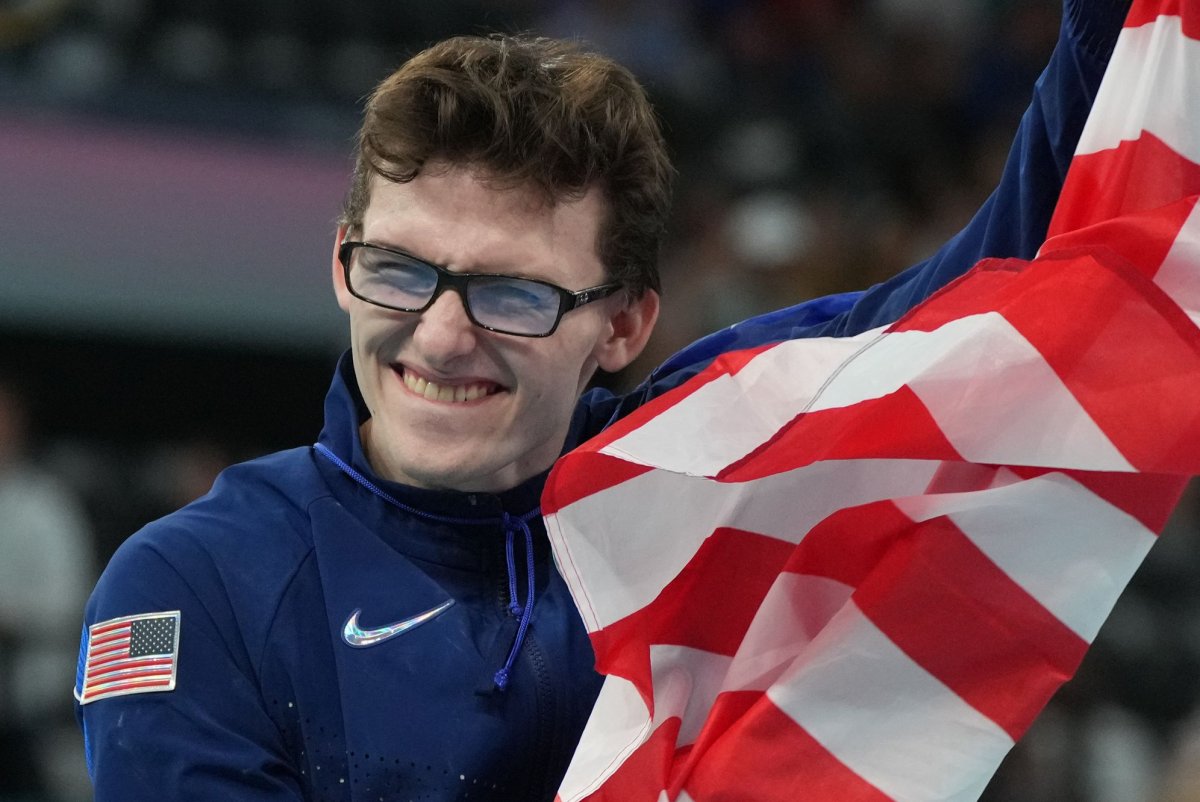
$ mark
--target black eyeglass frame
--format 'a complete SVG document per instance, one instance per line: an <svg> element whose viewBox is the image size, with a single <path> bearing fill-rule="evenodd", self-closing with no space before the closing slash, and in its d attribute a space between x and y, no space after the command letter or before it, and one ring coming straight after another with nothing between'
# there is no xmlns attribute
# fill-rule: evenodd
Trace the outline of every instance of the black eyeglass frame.
<svg viewBox="0 0 1200 802"><path fill-rule="evenodd" d="M353 296L363 301L382 308L409 313L419 313L426 310L448 289L455 290L462 301L464 310L473 325L491 332L512 336L540 338L551 336L557 329L564 315L574 309L610 296L622 288L623 283L613 282L573 291L544 280L498 273L474 273L454 272L401 250L361 241L344 241L338 248L338 258L343 268L346 287ZM553 290L559 298L559 305L553 325L546 333L536 334L507 331L486 325L477 320L472 312L467 289L472 279L484 279L504 278L537 284ZM350 276L353 253L356 248L368 248L399 256L435 270L437 281L430 299L422 306L417 308L400 307L383 303L364 296L355 289Z"/></svg>

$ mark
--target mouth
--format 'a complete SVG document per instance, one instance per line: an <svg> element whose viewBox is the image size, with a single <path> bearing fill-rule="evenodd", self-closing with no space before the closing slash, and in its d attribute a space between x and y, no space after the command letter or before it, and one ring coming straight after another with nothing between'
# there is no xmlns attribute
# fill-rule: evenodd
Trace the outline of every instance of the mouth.
<svg viewBox="0 0 1200 802"><path fill-rule="evenodd" d="M422 397L426 400L443 403L459 404L472 402L499 393L503 388L494 382L484 381L470 381L452 384L436 382L421 376L403 365L396 365L392 368L399 374L405 387L414 394Z"/></svg>

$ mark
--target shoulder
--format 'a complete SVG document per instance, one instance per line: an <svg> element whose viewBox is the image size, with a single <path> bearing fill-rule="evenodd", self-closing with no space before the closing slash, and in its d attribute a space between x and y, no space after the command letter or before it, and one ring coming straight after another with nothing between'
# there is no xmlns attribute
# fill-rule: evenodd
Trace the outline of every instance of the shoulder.
<svg viewBox="0 0 1200 802"><path fill-rule="evenodd" d="M307 507L327 493L312 461L309 448L285 451L231 467L223 472L208 495L144 527L124 542L111 559L95 589L87 611L88 623L155 610L173 610L199 604L214 620L227 617L241 628L268 629L278 601L312 554L312 529Z"/></svg>
<svg viewBox="0 0 1200 802"><path fill-rule="evenodd" d="M307 509L311 503L328 493L313 464L309 448L289 450L235 465L222 472L207 495L175 512L149 524L131 538L130 543L152 548L169 559L187 559L188 555L207 554L215 562L238 561L257 555L261 558L292 559L310 549L312 541Z"/></svg>

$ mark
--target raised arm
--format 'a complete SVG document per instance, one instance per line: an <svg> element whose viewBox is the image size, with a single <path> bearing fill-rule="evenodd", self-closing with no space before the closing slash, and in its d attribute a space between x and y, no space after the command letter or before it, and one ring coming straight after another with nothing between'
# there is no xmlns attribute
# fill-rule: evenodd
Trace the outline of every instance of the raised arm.
<svg viewBox="0 0 1200 802"><path fill-rule="evenodd" d="M680 351L655 371L647 381L615 409L618 416L693 375L720 353L801 337L853 335L892 322L940 288L964 273L985 257L1033 258L1042 243L1079 138L1130 5L1129 0L1065 0L1059 40L1046 68L1034 86L1032 101L1023 116L998 186L965 228L929 258L865 292L830 296L755 317L709 336Z"/></svg>
<svg viewBox="0 0 1200 802"><path fill-rule="evenodd" d="M964 273L981 259L991 257L1032 259L1042 244L1067 171L1114 46L1130 6L1129 0L1065 0L1060 38L1049 63L1035 85L1032 101L1024 114L998 186L967 226L929 259L866 291L848 312L822 325L802 328L789 336L851 335L892 322L935 291Z"/></svg>

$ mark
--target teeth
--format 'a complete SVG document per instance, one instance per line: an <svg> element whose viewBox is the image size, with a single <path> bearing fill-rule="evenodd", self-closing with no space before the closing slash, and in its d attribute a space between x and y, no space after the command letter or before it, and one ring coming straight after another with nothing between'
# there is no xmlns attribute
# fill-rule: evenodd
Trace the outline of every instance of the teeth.
<svg viewBox="0 0 1200 802"><path fill-rule="evenodd" d="M471 401L486 396L489 388L484 384L478 384L447 386L443 386L419 377L413 377L406 371L402 374L405 385L414 393L422 396L428 400L452 403Z"/></svg>

